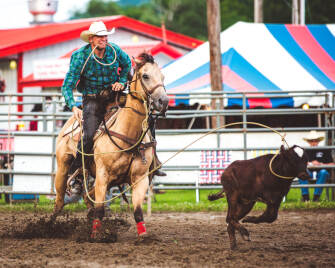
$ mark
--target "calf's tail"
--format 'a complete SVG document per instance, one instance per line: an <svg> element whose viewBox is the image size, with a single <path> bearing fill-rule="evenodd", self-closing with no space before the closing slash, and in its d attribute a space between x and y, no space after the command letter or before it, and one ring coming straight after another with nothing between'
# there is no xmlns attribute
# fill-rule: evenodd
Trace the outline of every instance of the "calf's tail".
<svg viewBox="0 0 335 268"><path fill-rule="evenodd" d="M224 190L222 189L221 191L215 194L211 194L208 196L208 200L211 201L217 200L224 197Z"/></svg>

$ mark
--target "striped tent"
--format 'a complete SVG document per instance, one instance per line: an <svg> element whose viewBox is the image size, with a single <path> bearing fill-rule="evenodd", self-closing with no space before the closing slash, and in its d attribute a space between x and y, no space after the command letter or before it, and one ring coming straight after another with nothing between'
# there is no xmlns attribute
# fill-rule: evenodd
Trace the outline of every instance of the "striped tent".
<svg viewBox="0 0 335 268"><path fill-rule="evenodd" d="M253 99L248 99L248 108L260 107L273 108L282 106L297 107L305 103L316 106L321 105L324 98L292 97L286 91L297 91L302 92L310 90L335 90L335 25L307 25L261 24L238 22L220 34L221 46L223 88L225 92L253 92L262 91L265 98ZM209 58L209 43L207 42L163 68L167 91L171 94L177 93L206 92L210 91ZM283 98L270 98L271 93L265 91L280 91L284 94ZM227 107L235 104L241 105L241 99L230 98L226 103ZM178 104L178 100L172 99L173 104Z"/></svg>

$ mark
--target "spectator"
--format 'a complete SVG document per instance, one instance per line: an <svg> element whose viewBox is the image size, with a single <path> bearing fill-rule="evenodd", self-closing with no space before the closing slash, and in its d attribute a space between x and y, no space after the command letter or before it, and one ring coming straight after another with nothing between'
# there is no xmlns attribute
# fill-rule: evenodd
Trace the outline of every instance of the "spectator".
<svg viewBox="0 0 335 268"><path fill-rule="evenodd" d="M31 120L29 124L29 130L32 131L37 131L38 129L38 121L36 120ZM41 112L42 110L42 104L35 104L32 109L31 112ZM34 114L34 118L36 118L39 116L35 115Z"/></svg>
<svg viewBox="0 0 335 268"><path fill-rule="evenodd" d="M0 93L4 93L6 86L5 80L2 72L0 70Z"/></svg>
<svg viewBox="0 0 335 268"><path fill-rule="evenodd" d="M6 85L4 77L2 72L0 70L0 93L4 93L6 88ZM3 96L0 97L1 101L4 101L5 100Z"/></svg>
<svg viewBox="0 0 335 268"><path fill-rule="evenodd" d="M3 169L13 169L14 160L14 156L11 154L10 154L8 159L8 155L5 155L1 156L0 161L0 168ZM4 185L11 185L10 174L6 173L8 174L4 174L3 176L4 182L3 180ZM5 194L5 202L8 203L10 202L10 199L9 194Z"/></svg>
<svg viewBox="0 0 335 268"><path fill-rule="evenodd" d="M313 168L321 165L334 165L333 159L331 154L331 150L327 149L322 149L316 148L323 139L324 141L324 137L319 134L313 129L304 139L308 143L311 148L307 148L306 150L308 157L308 168L309 174L311 178L316 179L316 184L324 184L329 177L329 171L323 168L319 169ZM314 188L314 194L313 201L319 202L320 198L323 188ZM302 201L309 201L309 188L301 188L302 196ZM299 184L308 184L308 181L299 180Z"/></svg>
<svg viewBox="0 0 335 268"><path fill-rule="evenodd" d="M43 112L49 113L53 113L53 100L51 96L46 96L45 99L45 108L44 106L45 111Z"/></svg>

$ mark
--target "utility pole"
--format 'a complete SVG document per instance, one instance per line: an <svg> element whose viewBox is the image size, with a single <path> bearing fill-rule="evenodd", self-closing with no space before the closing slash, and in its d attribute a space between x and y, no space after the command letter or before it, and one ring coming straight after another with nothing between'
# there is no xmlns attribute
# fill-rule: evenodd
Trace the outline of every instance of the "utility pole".
<svg viewBox="0 0 335 268"><path fill-rule="evenodd" d="M300 25L305 25L305 0L300 0Z"/></svg>
<svg viewBox="0 0 335 268"><path fill-rule="evenodd" d="M263 0L254 0L254 22L257 23L263 23Z"/></svg>
<svg viewBox="0 0 335 268"><path fill-rule="evenodd" d="M299 9L298 0L292 0L292 24L297 24L295 25L299 24Z"/></svg>
<svg viewBox="0 0 335 268"><path fill-rule="evenodd" d="M220 4L219 0L207 0L207 18L208 36L210 51L210 69L211 87L212 91L218 91L222 92L222 78L221 65L222 67L221 59L220 36L221 29L220 8ZM211 99L211 106L212 110L216 110L218 108L222 110L223 108L223 101L220 97L218 103L216 98ZM224 124L224 116L217 117L219 118L212 117L212 127L215 128L219 126ZM219 107L216 106L219 104Z"/></svg>

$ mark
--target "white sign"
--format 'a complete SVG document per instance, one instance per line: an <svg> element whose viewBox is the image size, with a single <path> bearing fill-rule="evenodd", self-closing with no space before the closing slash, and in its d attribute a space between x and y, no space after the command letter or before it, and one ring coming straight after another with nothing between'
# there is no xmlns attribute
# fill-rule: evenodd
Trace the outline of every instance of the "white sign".
<svg viewBox="0 0 335 268"><path fill-rule="evenodd" d="M64 79L67 72L69 68L70 58L62 58L60 59L35 60L33 63L33 71L34 79L38 80L55 79Z"/></svg>
<svg viewBox="0 0 335 268"><path fill-rule="evenodd" d="M15 174L13 178L13 191L28 192L50 192L53 187L51 177L50 175L21 175ZM14 170L20 172L43 172L47 173L52 171L52 158L49 156L35 156L15 155L14 160ZM31 153L29 152L42 153L52 153L52 137L21 137L19 136L14 138L14 148L15 152L24 152Z"/></svg>

